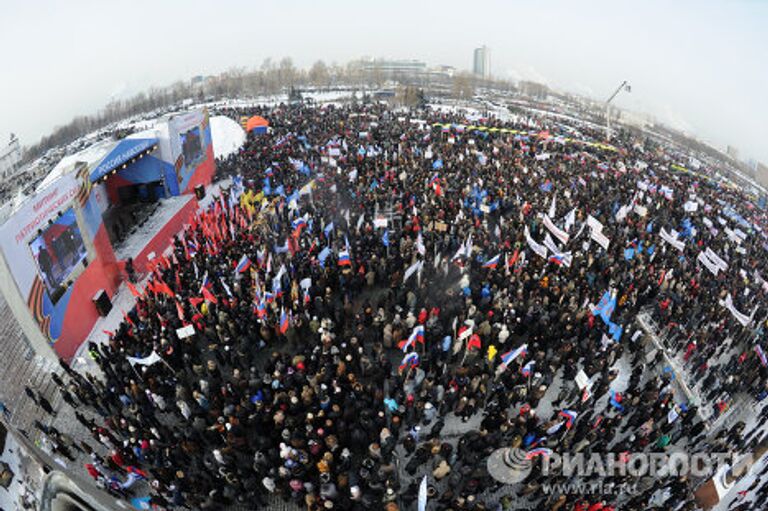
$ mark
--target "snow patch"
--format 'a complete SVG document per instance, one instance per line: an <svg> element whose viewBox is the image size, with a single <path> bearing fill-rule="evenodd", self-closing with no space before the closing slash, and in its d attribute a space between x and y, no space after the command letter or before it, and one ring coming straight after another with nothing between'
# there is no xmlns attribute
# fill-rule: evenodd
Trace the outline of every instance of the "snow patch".
<svg viewBox="0 0 768 511"><path fill-rule="evenodd" d="M214 156L217 158L223 158L235 153L242 147L246 139L246 134L242 127L235 121L228 117L224 116L215 116L210 118L211 133L213 145Z"/></svg>

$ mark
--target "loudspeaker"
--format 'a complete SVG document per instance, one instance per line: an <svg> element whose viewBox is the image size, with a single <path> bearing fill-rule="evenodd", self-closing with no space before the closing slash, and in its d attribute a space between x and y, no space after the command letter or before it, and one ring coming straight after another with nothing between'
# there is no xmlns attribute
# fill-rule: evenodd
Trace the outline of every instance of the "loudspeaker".
<svg viewBox="0 0 768 511"><path fill-rule="evenodd" d="M106 317L112 309L112 304L110 299L107 293L102 289L97 292L94 296L92 300L98 312L102 317Z"/></svg>
<svg viewBox="0 0 768 511"><path fill-rule="evenodd" d="M195 187L194 190L197 200L202 200L206 195L206 193L204 185L200 184Z"/></svg>

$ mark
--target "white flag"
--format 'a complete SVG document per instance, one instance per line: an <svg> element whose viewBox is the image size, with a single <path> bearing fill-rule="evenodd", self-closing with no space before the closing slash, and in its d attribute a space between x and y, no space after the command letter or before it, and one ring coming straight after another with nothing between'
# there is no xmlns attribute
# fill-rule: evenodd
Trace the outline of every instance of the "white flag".
<svg viewBox="0 0 768 511"><path fill-rule="evenodd" d="M419 233L416 242L416 247L419 253L423 256L425 255L426 250L424 245L422 235L420 231Z"/></svg>
<svg viewBox="0 0 768 511"><path fill-rule="evenodd" d="M631 210L632 209L630 205L625 205L620 208L616 214L616 218L615 216L617 222L621 222L625 219L627 215Z"/></svg>
<svg viewBox="0 0 768 511"><path fill-rule="evenodd" d="M421 269L423 265L423 261L417 261L417 262L413 264L408 268L406 270L404 274L403 281L404 284L416 271L422 270Z"/></svg>
<svg viewBox="0 0 768 511"><path fill-rule="evenodd" d="M684 211L689 212L693 212L697 211L699 205L698 202L692 201L687 201L684 205Z"/></svg>
<svg viewBox="0 0 768 511"><path fill-rule="evenodd" d="M548 213L549 217L555 217L556 215L556 196L557 195L553 194L552 200Z"/></svg>
<svg viewBox="0 0 768 511"><path fill-rule="evenodd" d="M142 358L130 357L126 357L130 364L137 365L135 364L146 366L150 366L158 362L162 361L161 357L157 353L153 351L149 356Z"/></svg>
<svg viewBox="0 0 768 511"><path fill-rule="evenodd" d="M420 484L419 492L418 497L418 511L425 511L427 503L427 476L425 475L422 480Z"/></svg>
<svg viewBox="0 0 768 511"><path fill-rule="evenodd" d="M570 228L575 224L576 216L576 208L574 208L565 216L564 221L565 221L564 228L565 231L570 231Z"/></svg>

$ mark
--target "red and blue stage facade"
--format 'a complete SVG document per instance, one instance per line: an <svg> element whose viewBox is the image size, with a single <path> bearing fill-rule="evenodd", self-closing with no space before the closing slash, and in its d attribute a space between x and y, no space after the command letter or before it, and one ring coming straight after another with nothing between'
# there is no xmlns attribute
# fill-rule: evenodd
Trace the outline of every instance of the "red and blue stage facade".
<svg viewBox="0 0 768 511"><path fill-rule="evenodd" d="M198 208L194 192L196 185L210 185L215 171L210 125L207 110L197 110L161 119L155 128L114 142L106 147L103 157L96 162L78 163L24 202L0 227L0 246L4 261L0 268L0 287L7 301L25 305L11 308L17 311L28 311L34 321L19 321L23 325L36 325L40 332L26 332L30 338L41 335L60 357L70 359L88 336L100 314L92 300L102 289L112 299L124 277L124 261L118 259L105 225L104 215L110 207L118 207L126 196L120 190L132 187L152 195L156 199L176 197L177 210L157 232L143 241L144 245L134 257L138 268L154 253L159 255L169 246L171 237L179 231Z"/></svg>

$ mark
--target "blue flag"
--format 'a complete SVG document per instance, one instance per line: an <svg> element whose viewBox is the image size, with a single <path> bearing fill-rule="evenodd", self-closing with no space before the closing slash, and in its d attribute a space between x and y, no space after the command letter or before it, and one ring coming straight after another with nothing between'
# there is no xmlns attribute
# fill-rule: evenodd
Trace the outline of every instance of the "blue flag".
<svg viewBox="0 0 768 511"><path fill-rule="evenodd" d="M593 314L595 316L600 316L604 323L608 325L610 324L610 318L615 308L616 304L616 299L611 297L610 292L606 291L598 304L594 309Z"/></svg>
<svg viewBox="0 0 768 511"><path fill-rule="evenodd" d="M388 230L385 230L382 237L382 243L383 243L385 247L389 247L390 243L389 239L389 235Z"/></svg>
<svg viewBox="0 0 768 511"><path fill-rule="evenodd" d="M329 247L325 247L318 255L318 259L322 267L326 266L325 265L325 261L327 258L331 253L331 251Z"/></svg>
<svg viewBox="0 0 768 511"><path fill-rule="evenodd" d="M623 332L623 327L615 323L610 322L608 323L609 329L609 333L616 342L620 341L621 336Z"/></svg>

